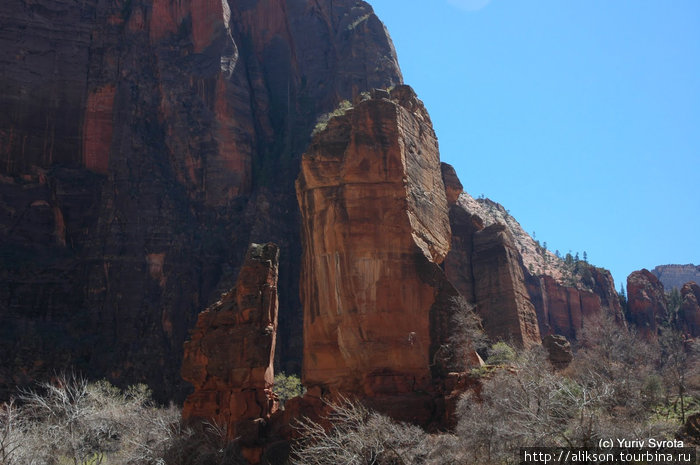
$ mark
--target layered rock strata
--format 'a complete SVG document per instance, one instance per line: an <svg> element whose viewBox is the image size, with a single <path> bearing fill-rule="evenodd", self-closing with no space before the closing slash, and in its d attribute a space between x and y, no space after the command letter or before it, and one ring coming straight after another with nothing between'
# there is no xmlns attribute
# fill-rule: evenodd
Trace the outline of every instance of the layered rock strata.
<svg viewBox="0 0 700 465"><path fill-rule="evenodd" d="M107 377L121 385L146 381L161 400L181 396L184 386L180 380L181 346L198 313L233 285L249 242L271 240L282 246L280 298L284 303L279 336L286 348L278 361L286 371L300 371L302 344L298 278L300 265L299 217L294 188L300 158L318 117L365 90L402 82L391 39L367 2L351 0L247 1L105 0L10 0L0 3L0 108L0 308L0 396L5 398L15 385L50 376L56 370L73 368L95 377Z"/></svg>
<svg viewBox="0 0 700 465"><path fill-rule="evenodd" d="M653 274L661 281L664 286L665 290L670 292L674 288L681 289L685 283L692 282L700 282L700 266L691 264L682 265L676 264L664 265L657 266L650 272Z"/></svg>
<svg viewBox="0 0 700 465"><path fill-rule="evenodd" d="M450 249L450 229L444 185L441 176L437 143L427 111L408 86L399 86L389 91L377 91L356 101L354 107L331 119L326 128L317 134L302 159L302 170L297 182L297 194L302 216L303 257L301 282L304 311L304 353L303 382L307 387L333 393L351 393L375 402L378 408L400 418L422 423L429 419L434 409L429 393L436 391L431 371L433 360L448 329L450 298L459 297L439 267Z"/></svg>
<svg viewBox="0 0 700 465"><path fill-rule="evenodd" d="M259 457L265 436L265 423L278 407L272 388L274 378L273 363L278 323L278 299L277 294L279 251L276 245L270 243L264 245L252 244L249 248L235 287L213 305L200 313L189 340L185 343L182 371L183 378L194 386L194 392L187 397L183 407L182 415L185 420L203 419L225 427L229 439L237 438L247 457L256 461Z"/></svg>
<svg viewBox="0 0 700 465"><path fill-rule="evenodd" d="M668 316L668 307L663 285L655 275L645 269L634 272L627 277L627 287L628 309L627 313L628 321L634 325L642 336L648 339L654 338L657 336L660 325Z"/></svg>

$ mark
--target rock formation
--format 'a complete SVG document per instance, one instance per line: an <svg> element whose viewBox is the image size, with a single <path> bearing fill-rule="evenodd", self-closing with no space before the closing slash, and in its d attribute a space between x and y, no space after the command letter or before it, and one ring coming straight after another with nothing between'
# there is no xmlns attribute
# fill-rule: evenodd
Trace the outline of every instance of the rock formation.
<svg viewBox="0 0 700 465"><path fill-rule="evenodd" d="M680 327L684 332L692 337L700 337L700 286L694 282L690 282L683 285L681 289L681 296L682 300L679 312Z"/></svg>
<svg viewBox="0 0 700 465"><path fill-rule="evenodd" d="M311 390L318 387L327 392L351 393L367 399L396 418L426 423L435 410L430 393L435 391L431 366L449 325L447 305L457 294L438 265L444 260L450 246L450 230L444 186L441 176L437 143L427 111L408 86L399 86L389 91L377 91L356 101L354 107L330 120L326 128L316 135L302 160L302 170L297 182L297 194L302 216L303 263L301 280L304 311L304 353L303 382Z"/></svg>
<svg viewBox="0 0 700 465"><path fill-rule="evenodd" d="M462 186L452 167L443 163L442 172L450 204L450 220L452 231L451 249L445 261L445 271L449 279L466 299L475 306L484 323L484 328L492 338L506 340L529 346L541 342L540 338L550 334L562 334L573 341L587 318L605 312L613 315L617 321L623 322L624 318L611 275L608 271L593 267L583 262L577 264L578 274L572 277L560 259L537 244L502 206L488 199L473 199L469 194L462 192ZM565 275L572 285L564 284Z"/></svg>
<svg viewBox="0 0 700 465"><path fill-rule="evenodd" d="M663 285L655 275L645 269L634 272L628 276L627 281L628 315L628 321L634 325L640 334L647 338L655 338L661 323L667 317L668 309Z"/></svg>
<svg viewBox="0 0 700 465"><path fill-rule="evenodd" d="M551 334L544 337L542 343L543 346L547 351L550 361L555 368L560 369L566 368L573 359L573 354L570 343L564 336L558 335L551 335Z"/></svg>
<svg viewBox="0 0 700 465"><path fill-rule="evenodd" d="M657 266L650 272L654 274L664 286L665 290L669 292L674 288L680 289L685 283L692 282L700 282L700 267L692 264L682 265L673 264L675 265L665 265Z"/></svg>
<svg viewBox="0 0 700 465"><path fill-rule="evenodd" d="M277 292L279 249L272 243L264 245L252 244L248 251L235 287L213 305L200 313L190 338L185 344L182 371L183 378L194 385L194 392L188 396L184 404L182 415L185 420L204 419L226 427L229 439L237 438L246 456L257 463L262 449L265 423L277 409L277 403L271 389L274 381L273 363L278 322L278 305Z"/></svg>
<svg viewBox="0 0 700 465"><path fill-rule="evenodd" d="M516 342L526 347L540 343L540 334L535 309L528 297L524 279L522 261L514 245L514 240L504 224L494 224L474 233L472 259L472 271L474 275L474 283L475 301L478 314L482 317L485 331L493 338Z"/></svg>
<svg viewBox="0 0 700 465"><path fill-rule="evenodd" d="M618 299L614 289L614 283L609 271L586 265L591 278L592 290L563 285L550 276L546 275L536 276L528 275L527 280L527 286L530 297L537 310L539 324L542 335L558 334L563 335L571 340L575 340L588 319L594 318L604 313L613 317L618 323L625 324L624 316Z"/></svg>
<svg viewBox="0 0 700 465"><path fill-rule="evenodd" d="M401 76L389 36L368 3L352 0L238 2L154 0L10 0L0 3L0 89L0 297L0 398L15 386L69 367L122 384L146 381L161 399L178 397L185 387L180 380L181 345L198 312L233 285L249 242L272 240L280 245L281 292L280 341L286 348L278 362L288 371L299 371L302 349L298 277L300 265L299 219L293 183L299 171L299 161L318 117L365 90L401 83Z"/></svg>

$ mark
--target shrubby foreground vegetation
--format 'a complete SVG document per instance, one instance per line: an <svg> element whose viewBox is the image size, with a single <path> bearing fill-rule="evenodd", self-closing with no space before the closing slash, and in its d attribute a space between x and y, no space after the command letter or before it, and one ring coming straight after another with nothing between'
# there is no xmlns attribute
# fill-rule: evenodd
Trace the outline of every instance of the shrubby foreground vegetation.
<svg viewBox="0 0 700 465"><path fill-rule="evenodd" d="M482 386L480 393L467 392L457 405L457 426L453 431L429 434L414 425L401 424L348 399L332 405L329 430L313 420L303 419L296 425L301 438L292 445L291 465L516 464L520 446L588 447L597 445L599 438L644 438L673 439L689 416L700 411L700 379L697 344L666 328L657 341L646 342L611 321L589 322L579 342L574 360L565 370L555 371L542 347L520 352L502 341L493 344L484 352L489 367L471 370ZM146 387L137 385L122 391L104 381L90 383L76 376L63 376L32 391L21 392L16 399L0 407L0 465L48 465L243 464L234 442L227 444L225 430L209 423L196 428L182 425L179 408L155 406ZM291 376L278 376L282 398L302 393L298 380ZM474 332L469 321L464 326Z"/></svg>
<svg viewBox="0 0 700 465"><path fill-rule="evenodd" d="M0 407L0 465L91 465L212 464L243 464L235 450L235 444L226 444L224 430L216 425L204 424L197 427L185 427L180 420L180 409L174 406L158 407L152 402L149 390L143 385L133 386L123 391L104 381L91 383L74 375L62 375L34 390L21 392L17 398Z"/></svg>
<svg viewBox="0 0 700 465"><path fill-rule="evenodd" d="M414 426L397 423L350 400L334 406L329 420L335 425L329 432L308 418L300 423L301 441L296 444L291 464L328 465L334 464L375 465L422 464L428 465L473 464L518 464L518 449L525 446L596 447L599 439L616 438L673 439L689 415L700 411L698 357L697 344L670 330L665 330L657 342L646 342L610 321L588 322L572 364L564 370L556 372L550 364L545 350L541 347L519 352L501 341L492 345L487 360L492 366L472 373L481 377L482 389L478 395L470 391L463 396L457 407L458 424L454 431L431 435Z"/></svg>

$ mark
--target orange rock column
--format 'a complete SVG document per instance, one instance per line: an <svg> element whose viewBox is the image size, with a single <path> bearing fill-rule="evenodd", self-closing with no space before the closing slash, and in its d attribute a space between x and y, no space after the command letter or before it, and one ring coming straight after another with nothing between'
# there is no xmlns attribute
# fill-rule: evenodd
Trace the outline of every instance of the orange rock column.
<svg viewBox="0 0 700 465"><path fill-rule="evenodd" d="M258 459L264 439L264 423L277 408L275 397L271 390L274 378L273 363L276 339L278 307L277 295L278 261L279 251L275 244L260 245L252 244L249 248L235 288L222 296L221 300L201 313L188 341L184 344L183 378L194 385L194 392L186 399L183 409L183 419L205 419L227 427L227 434L230 439L239 438L246 458L254 462Z"/></svg>
<svg viewBox="0 0 700 465"><path fill-rule="evenodd" d="M302 171L297 181L297 195L301 211L303 248L301 290L304 313L304 352L303 379L306 386L370 398L399 395L431 390L430 353L431 341L430 312L439 291L437 286L421 275L421 267L431 267L442 262L449 248L450 232L444 186L441 177L437 142L427 113L410 88L402 85L391 92L375 91L370 99L359 102L344 114L330 120L326 129L317 134L302 159Z"/></svg>

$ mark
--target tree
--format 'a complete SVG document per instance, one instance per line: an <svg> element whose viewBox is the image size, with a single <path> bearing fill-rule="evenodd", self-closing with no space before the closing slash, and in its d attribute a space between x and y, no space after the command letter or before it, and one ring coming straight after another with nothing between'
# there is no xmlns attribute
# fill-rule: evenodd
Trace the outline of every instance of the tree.
<svg viewBox="0 0 700 465"><path fill-rule="evenodd" d="M659 343L661 350L661 371L670 389L674 392L676 397L672 405L680 407L680 422L685 424L687 403L686 399L689 389L688 380L699 373L698 358L698 347L696 342L686 339L682 333L670 327L662 327L659 339Z"/></svg>
<svg viewBox="0 0 700 465"><path fill-rule="evenodd" d="M587 263L588 263L588 256L586 251L584 251L583 254L583 261Z"/></svg>
<svg viewBox="0 0 700 465"><path fill-rule="evenodd" d="M618 293L618 297L621 307L625 313L627 310L627 299L625 289L623 284L621 282L620 286L620 290Z"/></svg>
<svg viewBox="0 0 700 465"><path fill-rule="evenodd" d="M12 398L7 404L0 405L0 464L5 465L12 465L20 463L20 456L25 443L26 438L24 433L26 429L26 424L20 410Z"/></svg>
<svg viewBox="0 0 700 465"><path fill-rule="evenodd" d="M282 409L286 401L292 398L304 395L305 389L299 377L295 375L287 375L283 372L275 374L273 390L277 395Z"/></svg>

